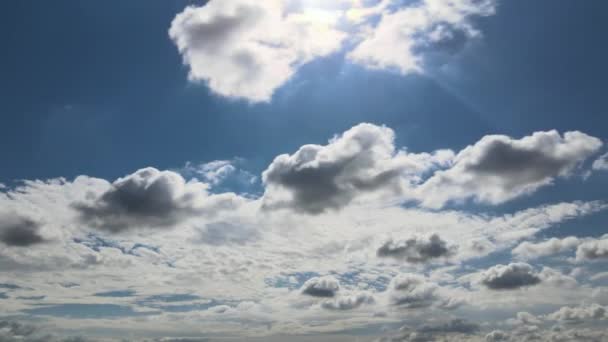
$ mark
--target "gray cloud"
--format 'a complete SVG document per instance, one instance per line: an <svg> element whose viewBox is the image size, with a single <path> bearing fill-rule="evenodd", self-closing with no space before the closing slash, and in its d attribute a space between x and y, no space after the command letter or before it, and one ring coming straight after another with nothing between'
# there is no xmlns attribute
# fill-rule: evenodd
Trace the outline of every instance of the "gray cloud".
<svg viewBox="0 0 608 342"><path fill-rule="evenodd" d="M494 330L486 335L484 339L488 342L492 342L507 341L510 339L510 335L503 331L499 330Z"/></svg>
<svg viewBox="0 0 608 342"><path fill-rule="evenodd" d="M546 132L538 132L520 139L515 139L502 135L485 136L477 143L464 149L457 154L453 168L443 171L439 171L420 187L420 194L423 204L432 207L440 207L450 201L459 201L471 198L479 202L494 204L502 203L524 194L530 193L542 186L550 184L555 178L568 176L578 165L594 153L602 146L602 142L598 139L577 131L567 132L562 136L556 130Z"/></svg>
<svg viewBox="0 0 608 342"><path fill-rule="evenodd" d="M420 173L438 164L444 163L451 157L451 153L422 154L418 155L396 152L394 144L394 133L390 128L362 123L335 137L326 145L305 145L292 155L283 154L277 157L263 173L263 180L266 187L264 202L265 208L289 208L308 214L319 214L329 210L341 209L359 196L379 191L383 191L389 194L397 194L401 192L404 180L415 178Z"/></svg>
<svg viewBox="0 0 608 342"><path fill-rule="evenodd" d="M93 342L94 340L82 337L61 337L46 333L34 325L22 323L21 322L4 320L6 321L0 321L0 342Z"/></svg>
<svg viewBox="0 0 608 342"><path fill-rule="evenodd" d="M152 168L145 168L112 183L106 191L96 196L92 201L75 203L72 206L79 212L81 221L94 227L116 233L132 228L143 227L169 227L195 216L204 215L212 216L216 212L221 210L234 209L240 200L238 196L230 193L217 195L208 195L206 184L195 181L186 182L182 176L174 172L168 171L162 171Z"/></svg>
<svg viewBox="0 0 608 342"><path fill-rule="evenodd" d="M462 300L453 297L444 292L438 285L421 276L413 274L400 274L393 279L389 285L389 295L391 305L406 309L423 308L432 306L447 309L452 309L457 307L462 304Z"/></svg>
<svg viewBox="0 0 608 342"><path fill-rule="evenodd" d="M529 264L523 263L512 263L508 265L497 265L485 271L481 275L481 283L490 289L495 290L508 290L535 285L541 282L541 278L539 276Z"/></svg>
<svg viewBox="0 0 608 342"><path fill-rule="evenodd" d="M337 279L331 276L326 276L322 277L316 277L310 279L304 283L301 289L302 294L314 297L323 297L327 298L334 297L340 289L340 285Z"/></svg>
<svg viewBox="0 0 608 342"><path fill-rule="evenodd" d="M205 228L200 231L200 237L199 242L212 245L228 245L232 244L237 245L242 245L256 240L261 236L258 230L245 224L228 222L215 222L205 225Z"/></svg>
<svg viewBox="0 0 608 342"><path fill-rule="evenodd" d="M432 235L425 237L416 236L406 240L398 241L389 240L382 245L377 251L377 256L382 257L390 257L412 263L422 263L441 258L445 258L451 256L455 253L456 247L454 246L448 246L447 242L443 240L436 234L432 234Z"/></svg>
<svg viewBox="0 0 608 342"><path fill-rule="evenodd" d="M20 216L12 213L9 213L4 215L0 215L0 241L9 246L21 247L25 247L45 242L45 240L39 232L40 228L40 223L32 219Z"/></svg>

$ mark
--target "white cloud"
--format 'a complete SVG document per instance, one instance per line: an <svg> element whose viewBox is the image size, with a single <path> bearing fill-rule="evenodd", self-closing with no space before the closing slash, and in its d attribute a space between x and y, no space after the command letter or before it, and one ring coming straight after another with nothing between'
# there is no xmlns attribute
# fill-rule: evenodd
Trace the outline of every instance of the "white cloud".
<svg viewBox="0 0 608 342"><path fill-rule="evenodd" d="M587 320L594 319L604 319L608 318L607 312L607 308L597 304L592 304L587 306L573 307L562 307L557 311L550 314L547 317L552 320L561 321L568 323L576 323Z"/></svg>
<svg viewBox="0 0 608 342"><path fill-rule="evenodd" d="M455 44L457 40L455 35L460 34L467 38L479 35L478 31L473 28L470 18L474 16L488 16L494 14L496 5L494 0L484 0L480 1L470 0L423 0L403 8L399 8L394 11L384 10L377 25L373 28L362 32L363 40L348 55L350 60L371 68L386 69L396 69L403 74L423 71L424 63L420 51L433 45L446 44Z"/></svg>
<svg viewBox="0 0 608 342"><path fill-rule="evenodd" d="M452 201L462 201L471 198L480 203L498 204L535 191L539 188L552 183L556 177L565 177L571 174L578 165L594 153L602 146L602 142L598 139L577 131L567 132L562 136L555 130L545 132L536 132L532 135L517 139L502 135L488 135L473 145L462 150L455 156L453 168L443 171L438 171L418 189L423 204L430 207L438 208Z"/></svg>
<svg viewBox="0 0 608 342"><path fill-rule="evenodd" d="M562 239L554 238L544 241L538 243L534 243L526 241L522 243L512 250L512 254L521 259L531 259L545 256L549 256L575 249L580 244L580 240L575 237L567 237Z"/></svg>
<svg viewBox="0 0 608 342"><path fill-rule="evenodd" d="M260 1L252 0L212 0L200 7L190 6L176 16L171 25L169 33L181 52L185 63L190 67L190 80L204 80L214 92L222 96L247 99L253 102L269 101L275 90L289 80L300 66L316 58L328 55L338 50L346 36L335 28L338 17L331 11L316 12L302 11L292 11L289 7L289 1L277 0Z"/></svg>
<svg viewBox="0 0 608 342"><path fill-rule="evenodd" d="M291 79L301 66L313 60L340 51L345 46L349 46L348 56L349 60L367 67L397 69L402 73L421 72L423 67L423 53L419 50L446 47L456 48L465 39L479 35L472 25L471 17L493 15L495 10L495 0L422 0L407 4L394 0L385 0L374 3L355 0L342 0L330 2L291 0L211 0L201 7L189 6L175 17L168 33L181 53L184 62L189 68L189 78L193 81L205 81L213 92L225 97L245 99L252 102L270 101L275 91Z"/></svg>
<svg viewBox="0 0 608 342"><path fill-rule="evenodd" d="M599 157L593 162L592 167L593 170L608 170L608 153L605 153Z"/></svg>

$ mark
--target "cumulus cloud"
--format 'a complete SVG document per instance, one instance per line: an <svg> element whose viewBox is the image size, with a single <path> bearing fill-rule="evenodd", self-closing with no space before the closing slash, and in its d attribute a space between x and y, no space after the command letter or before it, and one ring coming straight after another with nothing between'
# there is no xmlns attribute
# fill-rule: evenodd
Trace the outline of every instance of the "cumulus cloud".
<svg viewBox="0 0 608 342"><path fill-rule="evenodd" d="M301 289L302 294L314 297L334 297L340 289L340 285L337 279L332 276L326 276L322 277L315 277L310 279L304 283Z"/></svg>
<svg viewBox="0 0 608 342"><path fill-rule="evenodd" d="M422 0L407 4L394 0L384 0L378 3L350 0L342 0L330 2L287 0L256 1L252 0L210 0L202 6L189 6L174 17L168 34L177 47L189 69L189 78L193 81L204 81L213 92L225 97L245 99L252 102L269 101L276 90L290 80L302 65L314 60L342 50L347 47L347 60L372 68L395 69L404 74L422 71L424 51L453 51L459 49L469 38L479 36L479 32L472 25L471 17L492 15L495 11L495 0Z"/></svg>
<svg viewBox="0 0 608 342"><path fill-rule="evenodd" d="M425 308L432 306L447 309L452 309L457 307L463 303L462 299L457 298L446 293L441 287L422 276L407 273L396 276L390 283L388 288L390 301L391 305L406 309Z"/></svg>
<svg viewBox="0 0 608 342"><path fill-rule="evenodd" d="M43 243L45 240L39 231L40 229L40 223L35 220L12 213L4 213L0 215L0 239L6 246L25 247L37 244Z"/></svg>
<svg viewBox="0 0 608 342"><path fill-rule="evenodd" d="M440 207L451 201L460 201L472 198L477 202L493 204L499 204L525 194L529 194L541 187L552 183L556 177L567 177L582 162L594 153L602 146L602 142L598 139L577 131L567 132L561 135L555 130L545 132L538 132L520 139L515 139L502 135L487 135L475 144L464 149L456 155L453 166L447 170L438 171L419 188L423 206Z"/></svg>
<svg viewBox="0 0 608 342"><path fill-rule="evenodd" d="M446 1L430 0L415 1L412 6L402 7L390 12L385 7L376 27L362 33L363 39L348 55L350 60L370 68L383 69L394 69L403 74L423 71L423 55L421 51L433 48L437 49L465 42L467 38L478 36L479 32L475 30L471 22L471 18L477 16L488 16L495 13L496 0L450 0Z"/></svg>
<svg viewBox="0 0 608 342"><path fill-rule="evenodd" d="M523 242L512 250L512 254L521 259L531 259L540 257L549 256L575 249L581 242L577 237L567 237L562 239L554 238L537 243Z"/></svg>
<svg viewBox="0 0 608 342"><path fill-rule="evenodd" d="M443 240L436 233L428 236L415 236L406 240L397 241L391 240L386 241L377 251L377 256L382 257L389 257L406 261L410 263L423 263L440 258L445 258L455 254L456 246L449 246L447 242Z"/></svg>
<svg viewBox="0 0 608 342"><path fill-rule="evenodd" d="M326 301L321 304L324 309L333 310L337 310L341 311L352 310L358 308L363 305L369 305L375 303L375 299L373 295L367 292L362 292L354 294L348 295L343 295L333 300Z"/></svg>
<svg viewBox="0 0 608 342"><path fill-rule="evenodd" d="M608 234L599 239L591 239L586 241L578 246L576 253L576 259L580 261L589 260L593 260L608 259Z"/></svg>
<svg viewBox="0 0 608 342"><path fill-rule="evenodd" d="M98 194L91 194L88 201L74 203L73 208L77 210L83 222L94 227L112 232L119 232L138 227L169 227L197 215L211 215L220 210L234 209L242 199L231 193L210 196L207 192L208 185L197 181L186 181L180 174L170 171L160 171L154 168L145 168L125 177L119 179L108 185L106 190Z"/></svg>
<svg viewBox="0 0 608 342"><path fill-rule="evenodd" d="M606 307L596 304L592 304L587 306L573 307L563 307L547 316L551 320L559 321L567 323L579 323L587 320L591 320L608 319L608 310Z"/></svg>
<svg viewBox="0 0 608 342"><path fill-rule="evenodd" d="M535 285L541 282L541 278L539 276L529 264L523 263L512 263L508 265L497 265L481 273L481 283L490 289L495 290L510 290Z"/></svg>
<svg viewBox="0 0 608 342"><path fill-rule="evenodd" d="M266 189L264 196L264 205L268 208L291 208L297 211L312 214L319 214L331 209L341 209L359 196L375 192L386 192L390 194L399 194L406 180L415 181L420 173L439 165L449 162L451 154L443 150L434 154L411 154L401 151L397 152L394 145L394 132L390 128L364 123L356 126L330 140L327 145L305 145L292 155L285 154L277 157L263 173L263 179Z"/></svg>
<svg viewBox="0 0 608 342"><path fill-rule="evenodd" d="M207 82L211 90L222 96L247 99L253 102L269 101L275 90L289 80L300 66L316 58L329 55L339 49L346 35L334 27L339 18L334 12L326 11L319 14L305 11L295 11L288 6L290 1L276 0L265 1L247 0L212 0L200 7L190 6L176 16L172 22L169 34L181 53L185 64L189 66L191 80L201 80Z"/></svg>

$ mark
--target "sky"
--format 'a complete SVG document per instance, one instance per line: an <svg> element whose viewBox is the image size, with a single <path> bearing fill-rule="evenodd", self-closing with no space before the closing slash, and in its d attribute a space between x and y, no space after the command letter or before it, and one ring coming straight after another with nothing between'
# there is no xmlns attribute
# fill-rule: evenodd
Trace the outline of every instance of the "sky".
<svg viewBox="0 0 608 342"><path fill-rule="evenodd" d="M607 341L608 299L608 144L605 86L608 47L601 43L608 26L605 1L409 0L348 0L58 1L7 1L0 12L0 27L5 34L0 59L0 156L0 341L102 342L106 341L151 342L250 341L300 342L509 341Z"/></svg>

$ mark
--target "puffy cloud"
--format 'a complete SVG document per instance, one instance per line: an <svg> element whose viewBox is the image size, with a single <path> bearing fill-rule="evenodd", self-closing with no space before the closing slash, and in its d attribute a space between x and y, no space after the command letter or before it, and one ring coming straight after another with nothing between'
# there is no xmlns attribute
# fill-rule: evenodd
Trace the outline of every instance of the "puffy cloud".
<svg viewBox="0 0 608 342"><path fill-rule="evenodd" d="M608 170L608 153L605 153L599 157L593 162L592 167L593 170Z"/></svg>
<svg viewBox="0 0 608 342"><path fill-rule="evenodd" d="M339 310L343 311L356 309L363 305L369 305L375 303L375 299L373 295L367 292L362 292L354 294L348 295L343 295L339 297L334 300L324 301L321 305L324 309L333 310Z"/></svg>
<svg viewBox="0 0 608 342"><path fill-rule="evenodd" d="M370 68L385 69L395 69L403 74L423 71L423 58L421 52L431 48L452 47L463 43L468 38L480 35L472 26L470 18L476 16L486 16L494 14L496 0L421 0L410 6L398 8L394 11L384 9L377 25L372 29L362 32L363 39L348 55L350 60Z"/></svg>
<svg viewBox="0 0 608 342"><path fill-rule="evenodd" d="M578 246L576 253L576 259L580 261L589 260L608 259L608 235L598 239L588 240Z"/></svg>
<svg viewBox="0 0 608 342"><path fill-rule="evenodd" d="M357 197L369 193L381 191L399 195L405 180L415 181L419 174L437 165L447 163L452 155L448 152L442 151L435 154L408 154L402 151L396 152L394 144L394 132L390 128L364 123L356 126L330 140L327 145L305 145L292 155L285 154L277 157L263 173L263 180L267 190L264 196L264 205L268 208L277 208L288 207L300 212L312 214L319 214L331 209L343 208Z"/></svg>
<svg viewBox="0 0 608 342"><path fill-rule="evenodd" d="M508 265L497 265L485 271L481 275L481 283L490 289L495 290L508 290L535 285L541 282L541 278L539 276L529 264L523 263L512 263Z"/></svg>
<svg viewBox="0 0 608 342"><path fill-rule="evenodd" d="M302 294L314 297L334 297L340 289L340 285L337 279L332 276L326 276L322 277L315 277L310 279L304 283L301 289Z"/></svg>
<svg viewBox="0 0 608 342"><path fill-rule="evenodd" d="M574 249L582 242L577 237L567 237L562 239L554 238L537 243L523 242L512 250L512 254L521 259L531 259L540 257L553 255Z"/></svg>
<svg viewBox="0 0 608 342"><path fill-rule="evenodd" d="M579 323L588 320L593 320L604 319L608 318L608 310L606 307L596 304L592 304L587 306L573 307L562 307L557 311L550 314L547 317L552 320L559 321L567 323Z"/></svg>
<svg viewBox="0 0 608 342"><path fill-rule="evenodd" d="M390 304L402 308L409 309L430 307L432 306L447 309L452 309L457 307L463 303L462 299L457 298L448 294L440 287L436 284L421 276L413 274L401 274L392 279L388 287Z"/></svg>
<svg viewBox="0 0 608 342"><path fill-rule="evenodd" d="M421 236L415 236L406 240L397 241L391 240L384 243L377 251L378 257L390 257L401 260L404 260L410 263L422 263L441 258L449 257L455 253L456 246L448 246L447 242L443 240L436 233L425 237Z"/></svg>
<svg viewBox="0 0 608 342"><path fill-rule="evenodd" d="M461 201L471 198L478 202L494 204L498 204L532 192L545 185L552 183L555 178L568 176L579 164L602 147L602 142L598 139L577 131L567 132L562 135L554 131L538 132L520 139L515 139L502 135L487 135L475 144L464 149L456 155L453 167L447 170L437 172L419 188L420 196L424 205L431 207L440 207L451 201Z"/></svg>
<svg viewBox="0 0 608 342"><path fill-rule="evenodd" d="M254 102L269 101L275 90L289 80L300 66L316 58L328 55L339 49L346 34L334 28L339 16L333 11L295 10L288 5L290 1L278 0L261 1L253 0L211 0L201 7L189 6L175 17L170 27L169 34L181 53L185 64L189 66L191 80L203 80L209 85L210 89L219 95L236 98L243 98Z"/></svg>
<svg viewBox="0 0 608 342"><path fill-rule="evenodd" d="M40 223L35 220L12 213L0 214L0 239L5 245L19 247L25 247L45 242L45 240L39 231L40 229Z"/></svg>
<svg viewBox="0 0 608 342"><path fill-rule="evenodd" d="M207 184L196 181L186 181L180 174L170 171L160 171L154 168L145 168L125 177L119 179L108 185L106 190L97 194L90 194L91 198L85 201L74 203L73 207L78 211L83 222L97 228L113 232L118 232L137 227L165 227L172 226L194 216L201 215L212 215L218 211L230 209L234 209L242 199L231 193L210 196L207 192Z"/></svg>

